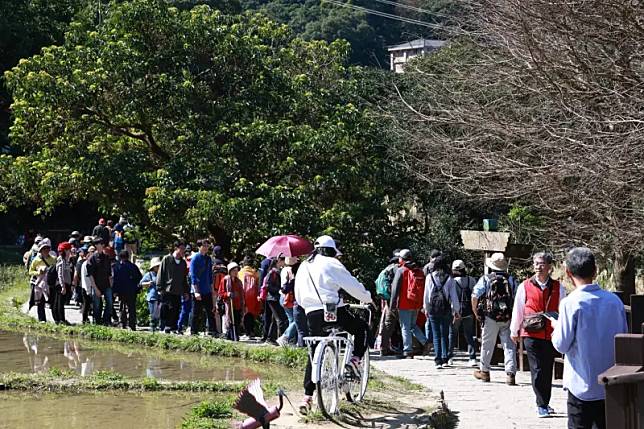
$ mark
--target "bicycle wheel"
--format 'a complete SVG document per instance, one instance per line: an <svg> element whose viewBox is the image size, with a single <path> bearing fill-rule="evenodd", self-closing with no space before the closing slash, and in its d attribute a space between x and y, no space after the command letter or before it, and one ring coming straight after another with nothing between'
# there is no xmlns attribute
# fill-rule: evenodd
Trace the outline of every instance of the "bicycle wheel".
<svg viewBox="0 0 644 429"><path fill-rule="evenodd" d="M370 371L370 365L369 350L367 350L364 355L360 366L360 378L349 382L349 387L348 391L346 395L347 400L351 402L360 402L364 397L366 393Z"/></svg>
<svg viewBox="0 0 644 429"><path fill-rule="evenodd" d="M338 407L338 374L337 361L335 348L330 342L322 345L323 348L320 354L320 361L318 367L318 381L316 386L318 402L318 406L323 414L328 418L332 418L333 415L337 413Z"/></svg>

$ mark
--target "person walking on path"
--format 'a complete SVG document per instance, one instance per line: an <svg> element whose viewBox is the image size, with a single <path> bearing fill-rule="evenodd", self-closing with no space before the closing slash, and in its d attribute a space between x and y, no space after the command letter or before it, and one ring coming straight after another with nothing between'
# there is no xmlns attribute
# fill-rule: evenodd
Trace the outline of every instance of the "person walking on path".
<svg viewBox="0 0 644 429"><path fill-rule="evenodd" d="M390 306L391 310L397 310L402 333L403 345L403 358L413 358L413 339L414 335L427 352L427 340L423 332L416 324L418 313L423 306L423 298L425 290L425 277L422 270L415 263L412 259L412 255L410 249L404 249L399 252L399 259L400 265L395 274L392 283Z"/></svg>
<svg viewBox="0 0 644 429"><path fill-rule="evenodd" d="M81 309L82 315L82 324L89 323L89 316L90 312L93 312L93 306L95 285L93 278L88 271L87 265L90 259L96 250L95 246L88 246L88 251L86 259L83 262L81 266L81 273L80 277L81 281L83 301Z"/></svg>
<svg viewBox="0 0 644 429"><path fill-rule="evenodd" d="M150 316L150 328L152 332L156 332L159 325L160 315L160 305L159 296L157 290L157 274L162 260L158 257L153 257L151 260L149 270L143 277L140 282L140 287L146 289L146 301L148 304L148 308Z"/></svg>
<svg viewBox="0 0 644 429"><path fill-rule="evenodd" d="M617 296L610 292L602 290L598 284L594 282L597 272L595 258L590 249L581 247L570 250L565 258L566 274L574 284L575 290L559 304L559 316L552 335L552 342L555 349L564 355L564 365L563 386L568 392L567 408L569 429L605 429L605 388L598 383L598 376L615 364L614 338L617 334L628 333L628 328L623 304Z"/></svg>
<svg viewBox="0 0 644 429"><path fill-rule="evenodd" d="M514 297L516 290L516 281L507 272L508 262L503 253L494 253L490 258L486 259L486 265L491 270L490 274L482 276L475 286L472 295L472 308L476 309L475 316L479 322L483 324L480 365L480 369L474 372L474 377L484 382L490 382L490 364L496 344L497 337L500 337L504 352L504 364L507 377L505 382L509 385L515 385L516 363L516 347L511 338L510 325ZM482 305L482 314L479 314L479 300Z"/></svg>
<svg viewBox="0 0 644 429"><path fill-rule="evenodd" d="M52 317L56 324L64 324L69 325L65 317L65 303L67 294L71 293L72 273L72 267L70 263L70 259L72 246L69 242L64 242L59 244L57 249L58 255L56 262L56 266L57 280L55 286L51 292L51 303Z"/></svg>
<svg viewBox="0 0 644 429"><path fill-rule="evenodd" d="M392 337L399 324L398 315L398 310L392 309L390 305L392 285L396 272L399 267L399 257L400 249L396 249L389 261L388 265L380 272L376 281L376 292L381 301L381 306L382 312L379 327L380 356L388 356L396 354L392 349L391 342Z"/></svg>
<svg viewBox="0 0 644 429"><path fill-rule="evenodd" d="M262 287L266 289L265 316L264 315L265 333L269 334L268 341L272 340L270 336L272 330L270 327L271 322L277 326L279 336L283 335L288 326L288 319L285 311L280 303L281 277L280 273L285 263L285 256L280 256L273 259L266 275L264 278L264 283ZM269 326L268 330L265 326Z"/></svg>
<svg viewBox="0 0 644 429"><path fill-rule="evenodd" d="M198 252L191 257L190 265L191 292L193 299L190 335L198 335L201 327L207 324L208 334L214 336L217 332L215 324L213 309L214 305L212 289L213 275L213 264L212 259L208 253L210 249L210 244L208 240L204 239L197 241Z"/></svg>
<svg viewBox="0 0 644 429"><path fill-rule="evenodd" d="M287 316L288 324L287 328L277 340L278 345L283 346L287 346L290 344L296 344L298 340L298 335L294 318L294 307L295 303L294 292L294 282L295 276L299 267L299 260L295 257L285 257L285 267L280 271L281 291L281 303Z"/></svg>
<svg viewBox="0 0 644 429"><path fill-rule="evenodd" d="M517 345L522 340L527 353L531 375L532 386L536 397L537 409L537 416L543 418L555 413L554 409L550 405L554 359L555 353L551 339L553 329L550 322L542 313L547 312L557 312L561 301L566 295L566 291L559 281L550 277L553 259L552 253L540 252L533 255L533 264L535 275L521 283L517 289L510 327L512 339Z"/></svg>
<svg viewBox="0 0 644 429"><path fill-rule="evenodd" d="M259 273L253 266L253 259L247 256L243 260L241 269L238 276L242 283L244 291L244 298L245 304L244 313L242 317L242 324L246 337L250 338L254 336L256 323L261 313L261 303L259 300Z"/></svg>
<svg viewBox="0 0 644 429"><path fill-rule="evenodd" d="M39 322L46 322L45 304L50 298L50 292L47 280L47 273L48 269L56 264L56 259L50 255L51 249L51 241L47 238L43 238L39 243L37 247L37 254L33 257L29 266L28 273L31 277L30 283L31 287L31 291L29 307L37 306L37 314Z"/></svg>
<svg viewBox="0 0 644 429"><path fill-rule="evenodd" d="M124 330L126 326L135 332L137 323L136 316L136 307L137 295L140 290L139 284L142 278L141 272L137 266L130 261L130 256L128 250L122 250L119 254L119 260L114 267L113 293L118 296L119 300L120 324Z"/></svg>
<svg viewBox="0 0 644 429"><path fill-rule="evenodd" d="M100 238L102 241L104 246L108 246L111 240L111 235L110 231L106 225L106 222L104 218L100 218L98 224L93 228L92 235L96 238Z"/></svg>
<svg viewBox="0 0 644 429"><path fill-rule="evenodd" d="M188 294L189 290L187 278L188 267L184 258L185 244L183 241L176 241L173 246L173 252L163 257L160 267L157 282L157 289L162 303L161 310L161 328L165 333L176 332L180 309L181 309L181 298L188 299Z"/></svg>
<svg viewBox="0 0 644 429"><path fill-rule="evenodd" d="M244 306L244 292L242 283L238 276L239 272L239 265L235 262L230 262L227 267L229 274L222 278L219 288L218 295L224 300L226 307L225 316L227 320L227 339L234 341L238 341Z"/></svg>
<svg viewBox="0 0 644 429"><path fill-rule="evenodd" d="M456 320L451 324L449 332L449 357L453 358L453 351L459 335L460 328L462 327L466 341L468 345L468 355L469 357L468 366L477 367L476 356L477 341L475 329L474 314L472 307L471 299L473 288L477 280L467 274L466 266L463 260L455 260L452 264L452 274L455 290L459 300L460 306L460 318Z"/></svg>
<svg viewBox="0 0 644 429"><path fill-rule="evenodd" d="M93 280L93 315L95 324L102 324L106 326L110 326L111 322L113 306L112 279L112 268L110 256L106 253L103 240L99 238L94 243L95 251L87 263L87 271ZM101 318L101 303L103 306L103 313Z"/></svg>
<svg viewBox="0 0 644 429"><path fill-rule="evenodd" d="M332 237L324 235L318 238L314 244L314 251L308 259L302 263L296 275L295 282L295 300L305 309L309 330L311 336L324 336L328 334L323 327L335 326L350 333L354 336L354 346L353 355L347 365L347 370L359 375L359 368L364 354L368 349L368 327L365 321L353 315L346 307L339 293L341 289L354 298L366 304L372 304L371 295L364 287L344 266L337 258L341 255ZM304 376L304 396L299 408L301 414L308 414L312 407L312 396L315 391L315 384L311 380L312 369L311 358L309 353Z"/></svg>
<svg viewBox="0 0 644 429"><path fill-rule="evenodd" d="M431 325L435 357L435 362L437 369L441 369L447 366L453 366L452 358L449 352L449 333L452 322L460 319L460 304L452 276L450 275L450 271L448 263L444 256L440 255L433 260L433 269L429 274L426 280L424 299L424 308Z"/></svg>

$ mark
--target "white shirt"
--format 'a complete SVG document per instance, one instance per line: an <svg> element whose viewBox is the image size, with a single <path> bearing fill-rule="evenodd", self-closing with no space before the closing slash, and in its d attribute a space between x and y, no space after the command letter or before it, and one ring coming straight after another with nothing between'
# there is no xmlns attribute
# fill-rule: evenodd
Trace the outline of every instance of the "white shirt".
<svg viewBox="0 0 644 429"><path fill-rule="evenodd" d="M295 297L298 304L304 309L307 314L313 311L323 309L323 302L336 303L338 307L345 305L337 292L342 289L361 302L372 303L371 295L358 280L353 277L340 261L335 258L320 255L316 255L312 262L305 261L301 265L296 275L295 282Z"/></svg>
<svg viewBox="0 0 644 429"><path fill-rule="evenodd" d="M85 260L81 267L81 285L85 292L89 295L93 294L94 288L94 281L93 277L88 274L87 267L87 260Z"/></svg>
<svg viewBox="0 0 644 429"><path fill-rule="evenodd" d="M517 337L519 335L524 318L526 295L524 284L526 282L522 282L518 287L515 296L512 314L512 318L510 326L511 336ZM560 281L559 302L566 296L566 290ZM542 290L545 290L547 286L547 282L542 284L535 276L535 279ZM560 306L558 302L556 306Z"/></svg>

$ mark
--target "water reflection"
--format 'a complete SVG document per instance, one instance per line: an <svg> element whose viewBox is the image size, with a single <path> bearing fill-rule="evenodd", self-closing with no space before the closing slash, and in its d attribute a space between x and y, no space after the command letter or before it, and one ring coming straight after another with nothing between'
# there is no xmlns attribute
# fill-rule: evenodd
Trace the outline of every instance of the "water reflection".
<svg viewBox="0 0 644 429"><path fill-rule="evenodd" d="M177 359L165 359L151 353L142 352L124 352L107 348L93 348L82 341L72 340L59 340L27 333L23 335L0 331L0 368L4 371L10 371L40 373L48 371L52 368L70 369L83 376L87 376L101 370L111 370L130 377L149 377L172 380L217 380L236 381L255 378L259 375L256 371L246 366L245 362L236 359L214 357L208 358L188 357Z"/></svg>

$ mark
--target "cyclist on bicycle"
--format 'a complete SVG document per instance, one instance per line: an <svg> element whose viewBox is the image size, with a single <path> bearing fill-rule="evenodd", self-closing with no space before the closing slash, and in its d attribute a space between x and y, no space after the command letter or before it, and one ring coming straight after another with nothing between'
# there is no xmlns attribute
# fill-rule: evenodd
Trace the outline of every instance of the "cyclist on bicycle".
<svg viewBox="0 0 644 429"><path fill-rule="evenodd" d="M301 264L295 279L295 297L298 304L304 308L308 324L309 336L325 336L329 333L323 331L325 327L332 326L350 333L354 336L354 348L353 355L347 369L358 377L361 360L368 348L368 327L366 322L349 312L339 294L341 288L353 297L363 303L372 303L371 295L359 281L354 277L350 273L336 257L342 255L337 248L334 240L327 234L318 238L314 244L314 250L307 260ZM305 415L311 408L313 394L315 390L315 384L311 382L312 365L309 355L304 378L304 385L305 395L299 411Z"/></svg>

